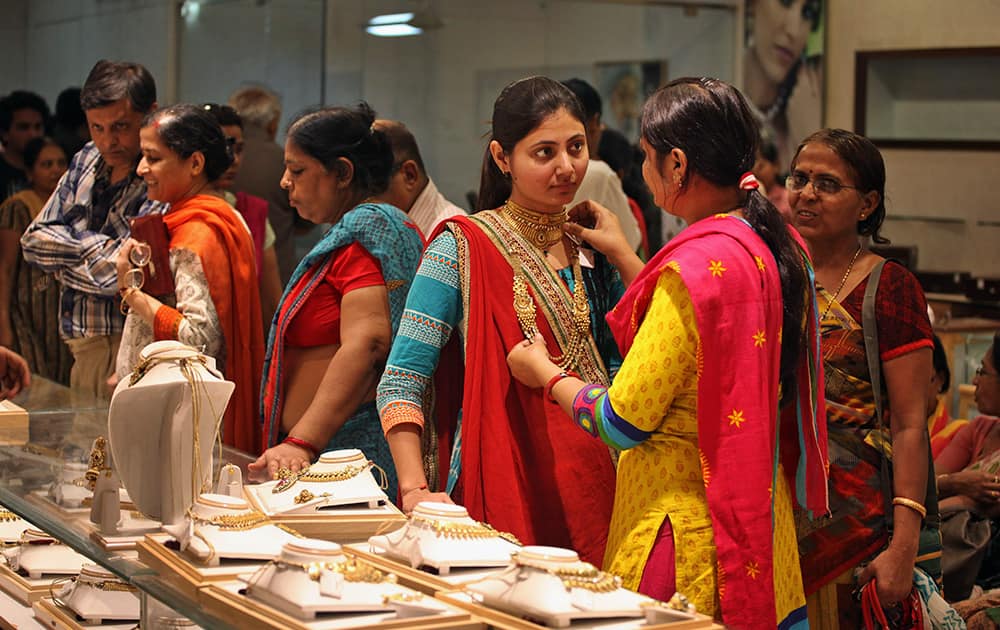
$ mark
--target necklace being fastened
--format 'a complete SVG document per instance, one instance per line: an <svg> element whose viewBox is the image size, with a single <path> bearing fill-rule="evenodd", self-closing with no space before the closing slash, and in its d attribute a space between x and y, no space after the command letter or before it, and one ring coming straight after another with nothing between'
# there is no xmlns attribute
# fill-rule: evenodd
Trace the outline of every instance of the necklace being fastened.
<svg viewBox="0 0 1000 630"><path fill-rule="evenodd" d="M563 234L562 227L569 215L565 209L558 213L544 213L531 210L509 200L499 209L499 213L515 231L533 245L546 252L561 241Z"/></svg>
<svg viewBox="0 0 1000 630"><path fill-rule="evenodd" d="M843 276L842 277L836 292L830 300L820 320L821 324L825 320L834 303L837 301L844 286L862 249L860 244L859 244Z"/></svg>

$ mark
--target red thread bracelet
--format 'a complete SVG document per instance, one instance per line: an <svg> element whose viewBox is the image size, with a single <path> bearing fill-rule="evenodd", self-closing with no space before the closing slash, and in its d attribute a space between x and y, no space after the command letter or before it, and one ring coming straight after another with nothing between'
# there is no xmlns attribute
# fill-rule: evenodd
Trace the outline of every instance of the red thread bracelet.
<svg viewBox="0 0 1000 630"><path fill-rule="evenodd" d="M287 436L283 441L283 443L288 443L308 450L314 459L320 455L320 449L319 449L311 443L303 439L292 436Z"/></svg>
<svg viewBox="0 0 1000 630"><path fill-rule="evenodd" d="M547 399L554 403L559 403L552 397L552 391L555 385L564 378L571 377L580 378L576 372L569 370L564 370L550 379L546 384L544 388L544 394Z"/></svg>
<svg viewBox="0 0 1000 630"><path fill-rule="evenodd" d="M404 497L411 492L418 490L428 490L428 484L423 484L412 488L404 492L401 492L400 497Z"/></svg>

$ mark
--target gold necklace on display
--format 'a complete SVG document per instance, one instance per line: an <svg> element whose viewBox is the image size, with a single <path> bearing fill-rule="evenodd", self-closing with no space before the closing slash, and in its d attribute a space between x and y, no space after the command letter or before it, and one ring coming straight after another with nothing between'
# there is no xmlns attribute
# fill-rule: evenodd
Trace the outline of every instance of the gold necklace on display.
<svg viewBox="0 0 1000 630"><path fill-rule="evenodd" d="M193 516L195 521L202 524L215 526L223 530L233 530L242 531L256 528L270 523L268 516L261 512L257 511L250 511L250 512L239 514L223 514L214 516L207 518Z"/></svg>
<svg viewBox="0 0 1000 630"><path fill-rule="evenodd" d="M590 563L580 562L577 567L556 567L543 563L536 563L515 552L512 556L512 560L519 566L534 568L543 571L559 578L567 590L574 588L580 588L596 592L606 593L617 590L622 584L621 578L612 574L600 570Z"/></svg>
<svg viewBox="0 0 1000 630"><path fill-rule="evenodd" d="M839 297L840 293L843 289L856 261L857 260L862 249L861 245L859 244L844 274L841 279L836 292L829 302L820 320L821 324L825 319L833 305Z"/></svg>
<svg viewBox="0 0 1000 630"><path fill-rule="evenodd" d="M508 200L499 210L499 214L507 221L508 225L534 246L546 252L562 240L563 234L562 227L569 215L565 209L558 213L544 213L531 210L512 201Z"/></svg>
<svg viewBox="0 0 1000 630"><path fill-rule="evenodd" d="M379 471L385 480L385 472L372 461L369 460L359 465L349 465L339 470L328 472L311 471L309 465L295 473L286 467L279 468L276 474L278 482L272 489L273 494L280 493L292 487L297 481L308 482L333 482L344 481L356 477L361 473L373 467ZM380 487L387 488L387 482Z"/></svg>
<svg viewBox="0 0 1000 630"><path fill-rule="evenodd" d="M419 516L412 516L412 522L419 523L432 530L437 537L456 539L477 539L500 538L518 546L522 544L513 534L499 531L487 524L478 522L470 524L426 518Z"/></svg>
<svg viewBox="0 0 1000 630"><path fill-rule="evenodd" d="M275 559L271 561L276 567L305 571L312 581L319 581L324 571L340 573L346 582L380 583L385 582L396 583L396 576L391 573L385 573L360 560L350 559L339 562L324 562L320 561L307 563L297 563L279 559Z"/></svg>

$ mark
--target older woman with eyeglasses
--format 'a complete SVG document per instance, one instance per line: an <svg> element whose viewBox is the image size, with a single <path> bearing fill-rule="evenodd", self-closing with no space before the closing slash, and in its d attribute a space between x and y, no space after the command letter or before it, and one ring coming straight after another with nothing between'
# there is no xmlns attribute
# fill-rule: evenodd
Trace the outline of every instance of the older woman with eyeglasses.
<svg viewBox="0 0 1000 630"><path fill-rule="evenodd" d="M915 277L901 265L883 259L866 248L866 242L888 243L879 233L886 214L884 162L877 148L867 139L852 132L828 128L810 135L797 148L786 183L795 226L804 238L813 256L821 325L821 349L824 361L826 406L829 437L831 517L799 529L803 579L811 618L839 619L843 627L860 627L860 622L848 621L851 611L838 610L836 591L851 590L872 580L882 606L890 609L903 600L896 614L905 615L914 583L926 591L940 575L940 544L934 484L928 484L929 458L926 417L924 390L932 374L932 335L924 294ZM866 330L862 307L871 273L884 262L873 303L878 339L877 356L872 365L880 365L883 418L877 418L875 388L879 375L870 374L865 342ZM887 508L892 522L891 538L886 516Z"/></svg>

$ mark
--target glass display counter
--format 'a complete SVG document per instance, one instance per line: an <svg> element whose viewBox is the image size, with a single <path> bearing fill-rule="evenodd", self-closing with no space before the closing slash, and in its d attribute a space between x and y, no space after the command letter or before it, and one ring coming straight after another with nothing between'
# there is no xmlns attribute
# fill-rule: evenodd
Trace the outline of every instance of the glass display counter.
<svg viewBox="0 0 1000 630"><path fill-rule="evenodd" d="M134 554L107 550L93 538L86 510L65 510L49 498L49 488L61 478L65 462L87 463L92 445L97 436L107 436L107 403L44 379L35 377L30 388L11 401L29 412L29 443L22 445L0 446L0 504L138 588L143 594L144 611L157 607L148 600L150 596L205 628L232 628L225 621L205 613L199 604L170 585L156 572L134 559ZM235 463L245 470L249 457L225 448L222 459ZM142 627L156 627L155 622Z"/></svg>

